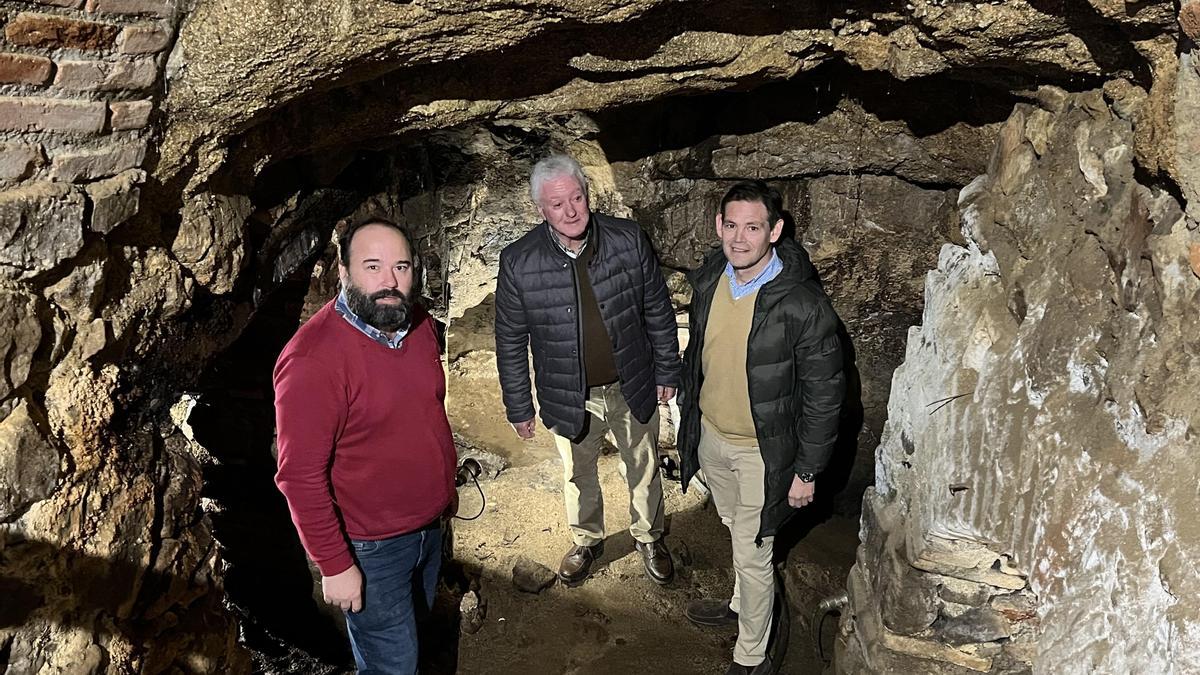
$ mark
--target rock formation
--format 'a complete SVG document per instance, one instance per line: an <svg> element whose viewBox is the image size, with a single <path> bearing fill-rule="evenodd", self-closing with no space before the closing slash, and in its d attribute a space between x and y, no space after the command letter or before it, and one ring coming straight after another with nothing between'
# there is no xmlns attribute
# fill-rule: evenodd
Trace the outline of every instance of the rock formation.
<svg viewBox="0 0 1200 675"><path fill-rule="evenodd" d="M587 165L597 207L641 220L671 272L690 270L709 247L713 206L731 179L761 176L785 191L796 235L809 248L846 326L856 377L845 428L840 509L852 511L873 473L877 486L864 499L864 541L843 620L839 669L870 669L916 657L923 668L1081 672L1083 668L1188 672L1200 666L1194 554L1195 469L1185 460L1195 446L1200 264L1200 78L1194 56L1200 13L1194 3L880 1L869 5L645 0L566 2L203 0L0 0L0 594L0 661L12 672L245 672L251 665L237 626L255 626L255 608L237 593L267 577L248 550L256 531L288 531L270 483L269 363L298 320L332 292L330 241L337 221L377 210L414 225L427 256L425 287L440 319L485 316L497 252L535 220L522 183L528 166L547 149L570 149ZM487 368L487 340L467 334L465 352Z"/></svg>

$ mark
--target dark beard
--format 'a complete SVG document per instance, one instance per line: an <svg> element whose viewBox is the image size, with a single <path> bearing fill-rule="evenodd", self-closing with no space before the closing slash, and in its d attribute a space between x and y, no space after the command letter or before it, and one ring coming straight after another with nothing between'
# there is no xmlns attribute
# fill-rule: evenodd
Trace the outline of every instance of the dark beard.
<svg viewBox="0 0 1200 675"><path fill-rule="evenodd" d="M394 333L408 330L412 316L412 301L398 290L386 289L367 295L350 282L345 285L347 303L351 311L366 323L385 333ZM401 303L397 305L381 305L375 301L385 297L395 297L401 299Z"/></svg>

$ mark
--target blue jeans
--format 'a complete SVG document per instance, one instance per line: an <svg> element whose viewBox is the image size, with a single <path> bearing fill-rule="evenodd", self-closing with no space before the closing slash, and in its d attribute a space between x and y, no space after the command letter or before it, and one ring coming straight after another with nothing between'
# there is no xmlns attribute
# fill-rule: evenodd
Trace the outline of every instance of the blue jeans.
<svg viewBox="0 0 1200 675"><path fill-rule="evenodd" d="M360 612L346 612L347 626L359 674L413 675L417 672L418 654L417 617L427 615L432 607L441 560L441 527L437 523L422 530L379 541L351 540L364 581L363 604Z"/></svg>

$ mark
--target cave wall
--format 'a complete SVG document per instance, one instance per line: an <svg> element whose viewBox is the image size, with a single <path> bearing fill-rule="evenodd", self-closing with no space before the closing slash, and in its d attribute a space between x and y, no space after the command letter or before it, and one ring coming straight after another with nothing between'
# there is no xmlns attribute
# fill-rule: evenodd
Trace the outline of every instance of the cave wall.
<svg viewBox="0 0 1200 675"><path fill-rule="evenodd" d="M1094 532L1099 559L1124 561L1145 529L1134 525L1116 444L1167 438L1154 455L1167 468L1133 476L1169 510L1186 507L1194 477L1173 455L1193 443L1194 399L1187 399L1189 283L1177 246L1195 246L1198 88L1191 51L1200 23L1198 5L1161 2L882 2L852 7L828 4L642 0L565 3L218 0L178 3L159 0L0 0L0 227L5 243L0 266L0 592L0 657L15 672L241 672L250 667L224 599L223 568L202 480L214 454L188 436L170 412L271 297L299 278L330 290L329 244L336 223L368 210L384 210L418 226L438 256L426 286L450 321L486 304L495 252L533 220L522 182L535 150L565 146L582 155L595 182L597 206L641 219L673 270L695 265L720 191L736 177L775 178L786 190L798 236L810 247L857 348L865 421L857 446L883 439L864 523L864 565L854 587L878 594L873 542L889 542L890 566L909 581L927 561L921 542L952 538L1025 580L1040 624L1022 657L1037 662L1082 648L1061 629L1087 589L1157 592L1145 557L1122 576L1086 568L1093 559L1053 538ZM1009 200L1051 194L1096 234L1121 289L1118 312L1089 297L1061 311L1086 311L1114 333L1112 354L1141 345L1147 370L1124 364L1104 376L1115 406L1050 408L1110 448L1098 460L1067 452L1078 475L1092 471L1112 505L1079 502L1084 481L1052 481L1028 511L1030 532L984 528L985 515L1010 522L1011 488L969 473L951 494L971 510L944 504L942 469L953 456L987 477L969 433L1015 426L978 412L993 400L958 399L929 420L946 428L918 424L927 402L903 388L950 383L928 346L907 355L889 400L887 379L902 355L904 326L920 321L936 346L961 321L920 278L926 268L959 279L991 255L1005 299L1028 317L1008 327L992 296L975 304L1001 335L1050 334L1020 354L1044 354L1050 370L1077 336L1036 316L1037 299L1064 299L1034 283L1029 260L1052 273L1071 254L1064 229L1006 239L1011 223L954 228L954 201L1005 211ZM1196 608L1160 594L1135 607L1144 612L1166 607L1164 622L1138 624L1101 610L1085 620L1129 627L1130 654L1090 652L1087 657L1112 666L1190 652ZM1187 534L1165 526L1143 548L1164 551L1171 595L1181 599L1196 575L1173 557ZM969 350L981 381L1010 377L1016 352L999 342ZM1145 241L1113 235L1106 208L1131 210L1148 212ZM876 655L866 619L845 624L847 664ZM1075 93L1103 87L1104 95L1045 102L1034 92L1045 82ZM1026 447L1014 431L1008 460L1047 456L1048 436ZM1081 108L1093 115L1087 138L1050 141L1073 130ZM1064 188L1084 154L1086 184L1081 198ZM919 431L924 465L899 455ZM1185 234L1170 222L1171 199L1187 214ZM999 128L1017 100L1027 121ZM1120 323L1144 312L1145 335ZM1071 513L1097 514L1088 526L1064 520ZM1144 246L1122 268L1121 246ZM904 462L921 467L918 481L905 478ZM1078 287L1102 288L1109 280L1088 277ZM963 254L934 256L947 240Z"/></svg>
<svg viewBox="0 0 1200 675"><path fill-rule="evenodd" d="M174 3L157 0L68 0L49 2L0 2L0 240L0 352L4 354L0 393L0 664L9 672L160 672L174 667L192 672L236 671L247 663L236 647L236 625L223 609L219 556L200 510L198 460L147 419L130 426L115 393L139 377L137 358L122 358L122 352L156 330L145 321L167 322L180 314L195 283L180 262L193 254L187 245L133 246L123 229L144 209L145 167L154 164L167 57L182 15Z"/></svg>
<svg viewBox="0 0 1200 675"><path fill-rule="evenodd" d="M909 332L905 362L896 370L884 439L877 452L875 487L867 493L859 562L850 575L851 609L843 618L842 671L875 672L937 662L936 672L1016 672L1031 664L1036 672L1191 672L1200 668L1195 560L1200 542L1195 526L1200 378L1200 272L1198 220L1185 215L1177 193L1138 174L1134 161L1136 115L1108 90L1072 95L1046 88L1035 104L1020 104L1006 123L987 171L959 194L965 245L946 245L926 279L923 321ZM1182 142L1194 145L1195 97L1181 94L1175 113ZM1186 54L1178 72L1182 88L1197 85L1195 66ZM1178 184L1194 186L1200 175L1184 169Z"/></svg>

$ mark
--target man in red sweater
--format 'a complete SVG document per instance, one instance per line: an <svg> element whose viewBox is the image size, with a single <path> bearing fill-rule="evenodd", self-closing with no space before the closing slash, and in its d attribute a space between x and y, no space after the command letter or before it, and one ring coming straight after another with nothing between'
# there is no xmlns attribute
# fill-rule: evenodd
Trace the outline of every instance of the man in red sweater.
<svg viewBox="0 0 1200 675"><path fill-rule="evenodd" d="M452 502L456 454L444 406L445 382L436 333L430 316L414 302L420 264L404 228L376 217L349 227L339 241L341 293L303 325L282 351L274 371L278 448L277 485L287 499L295 527L309 556L321 571L324 599L344 610L353 653L360 673L411 674L417 670L417 614L431 609L440 564L441 518Z"/></svg>

